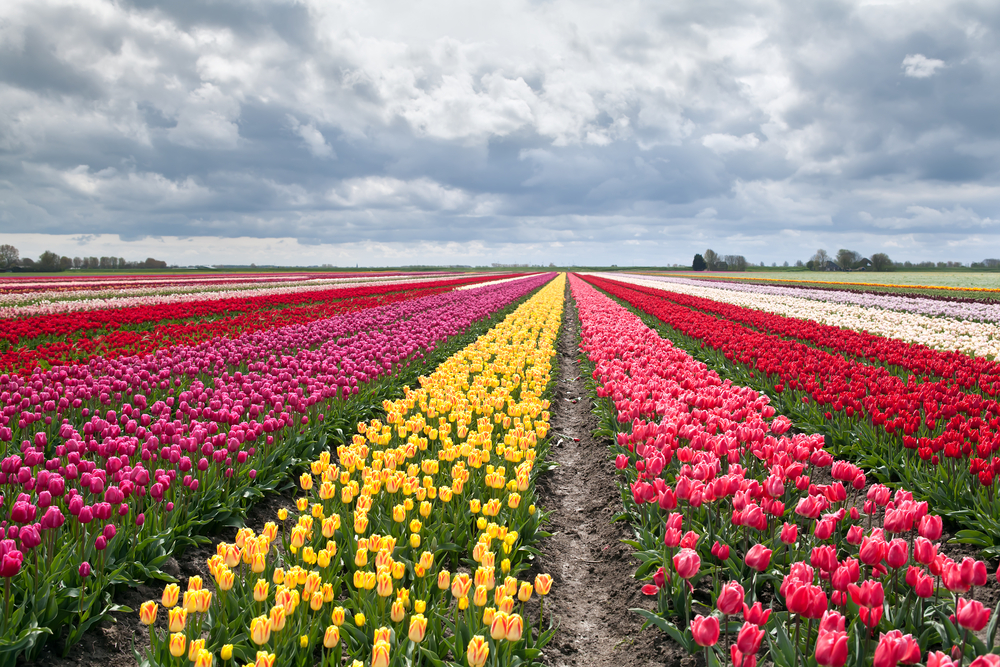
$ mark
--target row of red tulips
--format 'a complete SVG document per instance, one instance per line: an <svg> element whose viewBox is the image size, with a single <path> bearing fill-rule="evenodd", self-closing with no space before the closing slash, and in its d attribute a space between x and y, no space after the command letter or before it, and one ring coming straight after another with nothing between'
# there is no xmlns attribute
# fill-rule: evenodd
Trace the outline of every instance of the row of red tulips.
<svg viewBox="0 0 1000 667"><path fill-rule="evenodd" d="M329 289L298 293L188 302L181 304L136 307L33 317L13 321L0 335L0 369L27 372L42 364L46 366L79 362L93 356L110 357L147 354L167 345L192 344L213 338L317 320L352 311L448 291L458 286L480 283L492 278L479 277L408 284L378 285Z"/></svg>
<svg viewBox="0 0 1000 667"><path fill-rule="evenodd" d="M0 375L0 441L7 442L0 477L0 516L5 550L3 567L9 589L5 599L22 613L2 628L0 662L39 644L39 634L70 626L69 645L101 610L109 585L156 575L156 568L178 544L192 543L189 535L239 515L248 501L277 486L298 461L323 447L335 424L344 432L360 417L370 416L392 392L382 378L431 351L447 353L473 323L483 321L549 280L552 274L478 289L446 293L300 325L165 350L143 357L91 361L88 365L61 367L27 377ZM82 571L83 563L94 563L97 578L85 594L90 569Z"/></svg>
<svg viewBox="0 0 1000 667"><path fill-rule="evenodd" d="M956 562L940 551L942 520L906 491L868 483L865 473L849 462L835 460L824 448L822 435L788 435L792 422L776 414L767 396L725 380L656 334L631 313L573 276L570 280L581 318L582 348L594 365L598 410L614 439L615 462L624 479L626 508L639 534L633 544L642 563L636 575L652 578L643 591L656 598L656 612L636 610L693 652L705 648L708 665L730 662L736 667L753 667L763 649L775 665L815 664L836 667L847 664L887 667L924 661L938 666L972 661L978 667L1000 661L1000 656L990 656L997 616L973 598L974 587L987 583L986 564L972 559ZM974 634L988 629L985 643Z"/></svg>
<svg viewBox="0 0 1000 667"><path fill-rule="evenodd" d="M749 379L772 396L779 397L784 410L830 436L842 452L880 474L882 481L900 481L934 502L939 511L977 532L968 536L982 546L990 546L1000 533L1000 505L996 496L996 476L1000 469L1000 403L937 381L902 380L883 367L874 367L792 340L765 333L679 305L661 296L646 294L612 281L592 279L593 283L724 357L719 361L749 368Z"/></svg>
<svg viewBox="0 0 1000 667"><path fill-rule="evenodd" d="M644 294L667 299L674 303L704 312L769 333L806 342L864 363L886 365L891 370L942 379L945 387L957 386L964 391L973 390L992 397L1000 390L1000 363L983 357L974 357L955 351L941 351L923 345L841 328L812 321L788 317L671 291L667 282L661 289L640 285L629 285L631 289Z"/></svg>

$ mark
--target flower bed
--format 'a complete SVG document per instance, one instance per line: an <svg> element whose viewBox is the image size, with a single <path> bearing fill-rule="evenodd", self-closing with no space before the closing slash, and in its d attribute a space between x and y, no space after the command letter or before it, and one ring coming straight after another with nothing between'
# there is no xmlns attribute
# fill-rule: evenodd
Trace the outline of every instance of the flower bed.
<svg viewBox="0 0 1000 667"><path fill-rule="evenodd" d="M775 414L767 396L720 379L718 375L660 337L633 315L573 276L571 286L579 308L584 350L592 362L605 425L616 432L613 453L627 492L623 496L639 536L634 543L642 565L636 575L651 578L643 591L657 598L656 613L637 610L692 652L705 649L707 664L755 665L763 647L774 664L864 665L871 659L877 666L917 663L929 648L948 652L927 654L927 664L951 665L955 652L983 656L992 649L997 615L967 596L971 588L987 583L986 564L969 558L958 564L939 551L942 522L925 502L916 502L910 492L868 484L865 473L849 462L836 460L824 449L822 436L788 435L792 422ZM994 663L982 656L976 667ZM973 634L986 629L986 642Z"/></svg>
<svg viewBox="0 0 1000 667"><path fill-rule="evenodd" d="M8 579L8 596L20 613L3 628L0 653L11 657L38 645L40 634L67 627L69 643L106 611L108 586L154 575L175 546L191 542L191 535L210 525L228 522L265 490L275 488L297 461L326 445L331 415L352 414L343 398L372 398L363 393L382 379L551 279L551 274L497 286L432 296L291 327L210 341L195 347L168 348L149 356L90 361L88 365L59 367L27 377L0 375L0 439L5 455L0 472L1 507L6 554L28 555ZM93 580L82 569L83 562L96 566Z"/></svg>
<svg viewBox="0 0 1000 667"><path fill-rule="evenodd" d="M446 658L472 666L513 665L536 658L553 631L542 631L541 609L537 636L524 616L524 602L549 592L552 578L541 574L532 582L518 581L540 535L533 487L548 430L548 388L555 342L561 319L565 279L550 283L498 325L446 361L399 400L384 404L386 418L359 424L351 443L320 455L300 478L299 517L281 514L258 535L241 530L235 545L221 544L209 564L216 592L209 592L198 579L190 581L181 607L177 589L168 586L160 603L170 609L166 628L156 629L157 602L143 604L142 621L150 626L152 649L146 659L152 665L171 665L171 654L210 664L215 657L268 664L341 664L343 657L379 667L395 664L441 664Z"/></svg>

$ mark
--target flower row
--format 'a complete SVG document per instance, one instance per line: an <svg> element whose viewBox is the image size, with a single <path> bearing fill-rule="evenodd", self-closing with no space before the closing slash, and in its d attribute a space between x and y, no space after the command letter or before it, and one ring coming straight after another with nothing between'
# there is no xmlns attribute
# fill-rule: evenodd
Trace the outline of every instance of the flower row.
<svg viewBox="0 0 1000 667"><path fill-rule="evenodd" d="M534 635L524 620L525 604L535 593L548 594L552 578L540 574L531 581L519 580L538 535L539 517L533 502L534 467L548 432L548 387L556 337L560 325L565 279L553 281L484 335L442 363L417 389L404 388L404 398L384 403L386 419L360 423L351 443L321 454L298 479L304 494L297 499L297 518L283 511L258 534L241 530L234 545L220 544L209 564L217 591L212 596L196 580L179 608L177 588L168 587L161 602L172 611L156 630L157 603L145 603L140 617L151 629L150 665L169 664L171 654L210 665L215 657L289 664L293 661L340 665L344 656L378 667L428 659L437 664L447 655L473 667L535 657L552 632Z"/></svg>
<svg viewBox="0 0 1000 667"><path fill-rule="evenodd" d="M942 316L966 320L973 320L996 323L1000 322L1000 303L974 299L948 300L921 295L888 294L877 292L866 292L843 289L819 289L806 286L790 286L740 282L695 280L684 278L651 275L641 277L652 281L691 286L706 286L734 292L808 299L833 304L843 304L900 311L930 316Z"/></svg>
<svg viewBox="0 0 1000 667"><path fill-rule="evenodd" d="M1000 325L993 321L973 321L951 316L931 316L918 313L898 311L881 307L850 304L755 291L740 291L705 285L662 281L630 276L615 275L613 279L627 283L658 288L675 293L710 299L714 301L820 323L844 329L899 339L937 350L958 351L980 357L995 358L1000 354Z"/></svg>
<svg viewBox="0 0 1000 667"><path fill-rule="evenodd" d="M285 325L304 323L355 310L447 291L457 286L487 282L486 278L437 281L412 285L408 283L322 290L283 296L261 296L212 302L193 302L168 308L137 308L32 318L20 322L8 335L8 341L0 341L0 348L13 346L0 357L0 369L32 369L41 364L49 365L75 363L93 356L109 357L150 353L166 345L193 344L219 336L228 336Z"/></svg>
<svg viewBox="0 0 1000 667"><path fill-rule="evenodd" d="M300 281L284 281L277 285L271 282L212 285L168 285L164 286L63 292L48 291L0 295L0 319L6 319L92 310L155 306L201 300L205 301L256 296L293 294L326 288L359 285L418 284L425 281L440 280L439 276L400 276L371 278L363 277L319 279L313 278Z"/></svg>
<svg viewBox="0 0 1000 667"><path fill-rule="evenodd" d="M749 369L749 378L783 401L786 410L796 410L808 422L830 434L838 445L874 468L890 468L893 475L928 498L933 498L939 510L969 527L1000 537L1000 509L994 497L994 486L1000 467L1000 434L1000 405L994 400L986 400L976 394L966 394L948 382L917 381L912 375L906 382L883 367L874 367L774 335L770 335L682 306L612 281L590 278L593 283L698 342L704 349L717 351L722 363L735 363Z"/></svg>
<svg viewBox="0 0 1000 667"><path fill-rule="evenodd" d="M28 377L0 375L0 442L20 443L17 455L6 444L0 475L0 524L19 551L37 556L24 561L27 576L17 579L12 595L43 615L59 614L38 620L40 627L71 611L80 581L75 563L96 561L99 565L96 592L119 576L146 576L185 535L215 521L226 521L247 498L259 497L261 488L274 488L290 462L322 445L323 415L338 415L345 398L366 391L376 380L411 362L550 279L548 275L490 288L441 294L296 326L211 341L196 347L173 347L145 357L92 361L89 365L60 367ZM48 585L60 602L51 608L32 607L36 589Z"/></svg>
<svg viewBox="0 0 1000 667"><path fill-rule="evenodd" d="M864 471L825 452L822 436L787 435L792 422L774 413L767 396L730 383L657 335L632 314L581 281L570 279L581 317L582 349L592 361L604 420L615 427L616 464L630 490L628 508L638 531L639 573L651 580L642 590L656 599L656 611L636 610L691 651L706 649L707 664L756 665L761 651L776 665L798 665L803 654L822 666L873 664L884 667L922 662L926 651L928 664L943 665L988 652L987 644L971 633L983 631L992 614L972 594L989 579L984 562L971 559L956 562L941 552L942 521L908 492L868 483ZM924 631L931 622L942 629L938 634Z"/></svg>

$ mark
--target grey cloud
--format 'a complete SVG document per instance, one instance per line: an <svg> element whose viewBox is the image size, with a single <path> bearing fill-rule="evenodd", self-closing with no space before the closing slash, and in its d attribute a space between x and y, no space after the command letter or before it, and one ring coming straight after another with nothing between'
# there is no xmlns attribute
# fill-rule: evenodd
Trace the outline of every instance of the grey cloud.
<svg viewBox="0 0 1000 667"><path fill-rule="evenodd" d="M961 246L961 232L996 239L1000 195L997 123L1000 9L990 3L959 2L907 9L826 0L810 3L689 2L624 5L611 16L571 0L509 6L515 23L446 33L412 7L379 16L375 6L300 2L140 1L103 6L104 17L25 0L12 0L0 14L0 232L109 234L132 240L147 236L294 237L310 247L352 242L563 243L561 252L592 252L603 244L637 254L636 240L667 242L686 255L713 237L763 254L779 252L773 239L799 229L806 247L834 237L892 244L905 235L914 251L950 243L975 260L980 249Z"/></svg>

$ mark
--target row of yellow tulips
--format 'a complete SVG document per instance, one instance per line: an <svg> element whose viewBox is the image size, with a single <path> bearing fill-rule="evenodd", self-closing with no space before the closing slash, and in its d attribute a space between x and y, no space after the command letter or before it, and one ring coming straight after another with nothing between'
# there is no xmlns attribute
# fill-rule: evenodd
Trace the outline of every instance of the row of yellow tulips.
<svg viewBox="0 0 1000 667"><path fill-rule="evenodd" d="M402 399L384 404L385 419L360 424L351 442L320 456L298 480L304 494L297 499L297 517L283 510L259 532L240 530L234 544L221 543L207 565L215 584L215 594L193 576L182 599L177 584L167 585L160 603L169 610L165 629L157 629L157 602L145 602L140 611L141 621L150 627L151 649L141 660L148 665L183 665L186 660L200 667L211 667L217 654L223 662L242 661L254 665L340 665L345 654L359 666L419 665L532 663L551 636L551 627L543 632L541 602L537 632L524 624L525 602L550 592L552 577L540 573L530 582L517 579L529 568L541 531L533 484L547 445L549 421L547 390L563 306L565 278L560 276L490 331L440 365L418 388L405 387Z"/></svg>

